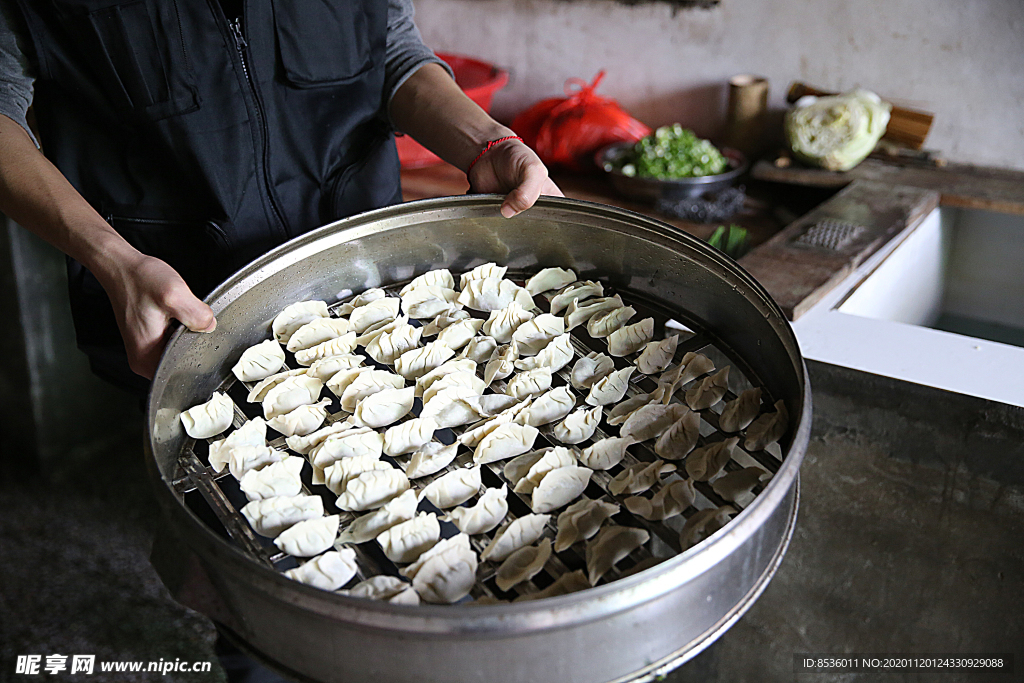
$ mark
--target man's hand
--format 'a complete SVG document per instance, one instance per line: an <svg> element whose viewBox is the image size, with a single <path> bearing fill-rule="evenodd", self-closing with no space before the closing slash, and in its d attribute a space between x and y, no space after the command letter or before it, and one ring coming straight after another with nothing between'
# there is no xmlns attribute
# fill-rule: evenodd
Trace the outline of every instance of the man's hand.
<svg viewBox="0 0 1024 683"><path fill-rule="evenodd" d="M547 169L535 152L519 140L511 139L499 143L486 152L472 167L468 174L471 191L477 193L497 193L506 194L506 198L501 207L503 217L510 218L532 206L541 195L564 196L548 175Z"/></svg>

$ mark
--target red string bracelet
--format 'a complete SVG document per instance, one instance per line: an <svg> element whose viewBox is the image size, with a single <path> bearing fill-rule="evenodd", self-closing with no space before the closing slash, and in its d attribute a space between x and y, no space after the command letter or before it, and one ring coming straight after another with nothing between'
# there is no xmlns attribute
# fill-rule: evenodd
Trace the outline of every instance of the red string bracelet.
<svg viewBox="0 0 1024 683"><path fill-rule="evenodd" d="M467 172L467 176L476 163L493 147L502 142L510 140L516 140L523 142L522 137L515 135L510 135L494 140L488 141L485 147L469 165Z"/></svg>

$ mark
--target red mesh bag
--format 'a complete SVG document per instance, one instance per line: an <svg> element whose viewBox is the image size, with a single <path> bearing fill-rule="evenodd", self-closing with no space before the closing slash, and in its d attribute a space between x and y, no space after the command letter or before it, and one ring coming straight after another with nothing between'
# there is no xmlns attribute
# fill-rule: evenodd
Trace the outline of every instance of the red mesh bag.
<svg viewBox="0 0 1024 683"><path fill-rule="evenodd" d="M518 115L512 123L513 130L531 147L536 151L545 164L579 171L593 168L593 156L602 147L619 141L634 142L650 134L651 129L625 112L615 100L598 96L594 92L606 73L602 69L589 85L581 79L571 78L565 82L565 98L551 98L540 101Z"/></svg>

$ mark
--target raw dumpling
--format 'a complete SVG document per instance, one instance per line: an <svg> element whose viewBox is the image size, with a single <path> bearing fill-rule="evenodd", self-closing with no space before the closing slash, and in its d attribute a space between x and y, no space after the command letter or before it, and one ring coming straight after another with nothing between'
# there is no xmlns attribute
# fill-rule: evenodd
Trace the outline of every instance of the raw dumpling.
<svg viewBox="0 0 1024 683"><path fill-rule="evenodd" d="M508 344L497 348L492 354L485 367L484 378L485 383L489 386L493 381L504 379L511 375L514 370L514 363L519 357L518 345L513 341Z"/></svg>
<svg viewBox="0 0 1024 683"><path fill-rule="evenodd" d="M608 421L609 425L620 425L626 421L634 412L645 406L658 400L654 394L642 393L632 397L615 405L608 413Z"/></svg>
<svg viewBox="0 0 1024 683"><path fill-rule="evenodd" d="M304 455L309 453L331 436L352 429L353 425L347 421L339 421L322 428L312 433L305 436L295 436L286 438L286 443L288 448L297 453Z"/></svg>
<svg viewBox="0 0 1024 683"><path fill-rule="evenodd" d="M401 300L394 297L384 297L368 303L353 310L349 316L351 328L357 335L361 335L372 326L381 322L393 320L399 316Z"/></svg>
<svg viewBox="0 0 1024 683"><path fill-rule="evenodd" d="M415 490L409 489L391 500L379 509L358 518L343 531L338 538L338 543L364 543L372 540L388 529L403 522L415 518L418 501Z"/></svg>
<svg viewBox="0 0 1024 683"><path fill-rule="evenodd" d="M608 336L608 349L611 356L619 357L629 355L642 349L653 338L654 328L654 318L646 318L636 323L619 328Z"/></svg>
<svg viewBox="0 0 1024 683"><path fill-rule="evenodd" d="M232 369L233 374L242 382L252 382L262 380L275 373L284 365L285 356L280 344L274 340L266 340L247 349L242 353L240 359Z"/></svg>
<svg viewBox="0 0 1024 683"><path fill-rule="evenodd" d="M473 360L475 363L480 364L486 363L497 348L498 344L494 338L489 336L477 336L470 341L459 355L459 358L465 358Z"/></svg>
<svg viewBox="0 0 1024 683"><path fill-rule="evenodd" d="M295 568L284 572L287 577L300 582L323 590L332 591L339 589L351 580L357 572L357 567L355 561L355 551L349 547L338 551L330 551L316 557Z"/></svg>
<svg viewBox="0 0 1024 683"><path fill-rule="evenodd" d="M776 412L763 414L754 421L748 428L744 445L746 449L751 451L762 450L771 444L779 441L785 434L788 428L788 412L783 401L779 400L774 405Z"/></svg>
<svg viewBox="0 0 1024 683"><path fill-rule="evenodd" d="M393 604L416 605L420 604L419 596L410 584L397 577L388 575L378 575L357 584L351 589L337 591L338 593L360 598L378 600Z"/></svg>
<svg viewBox="0 0 1024 683"><path fill-rule="evenodd" d="M246 422L223 439L209 444L209 465L216 474L222 472L229 462L230 452L233 448L243 446L263 446L266 441L266 423L260 416Z"/></svg>
<svg viewBox="0 0 1024 683"><path fill-rule="evenodd" d="M504 344L510 342L515 331L523 324L534 318L534 313L524 307L517 301L513 300L506 307L492 311L480 330L483 334L493 337L496 341Z"/></svg>
<svg viewBox="0 0 1024 683"><path fill-rule="evenodd" d="M687 459L685 466L687 473L694 479L698 481L708 481L722 471L735 453L735 449L739 441L739 437L734 437L694 450Z"/></svg>
<svg viewBox="0 0 1024 683"><path fill-rule="evenodd" d="M729 365L687 390L685 397L687 405L693 410L703 410L711 407L721 401L728 389L728 383Z"/></svg>
<svg viewBox="0 0 1024 683"><path fill-rule="evenodd" d="M499 488L487 488L475 505L468 507L455 507L447 517L448 521L452 521L461 532L468 535L474 535L488 532L499 525L508 512L507 493L507 487L503 485Z"/></svg>
<svg viewBox="0 0 1024 683"><path fill-rule="evenodd" d="M286 458L287 454L264 445L256 446L240 446L230 449L228 467L232 476L239 480L250 470L258 470L268 465Z"/></svg>
<svg viewBox="0 0 1024 683"><path fill-rule="evenodd" d="M449 360L430 371L416 380L416 396L421 397L426 390L435 382L450 374L467 372L465 373L475 374L477 369L477 365L475 361L469 359L461 358Z"/></svg>
<svg viewBox="0 0 1024 683"><path fill-rule="evenodd" d="M418 287L436 287L450 289L454 289L455 285L454 278L448 269L435 269L422 274L418 276L400 290L400 295L403 296L412 290Z"/></svg>
<svg viewBox="0 0 1024 683"><path fill-rule="evenodd" d="M581 281L567 286L551 299L549 311L553 314L560 314L575 298L581 301L591 297L602 296L604 292L603 284L591 281Z"/></svg>
<svg viewBox="0 0 1024 683"><path fill-rule="evenodd" d="M529 514L514 520L507 526L500 530L480 555L480 560L502 561L517 549L536 542L543 534L550 515L544 514Z"/></svg>
<svg viewBox="0 0 1024 683"><path fill-rule="evenodd" d="M432 321L421 328L424 337L428 337L436 335L445 329L459 321L472 318L470 313L462 309L455 309L440 313Z"/></svg>
<svg viewBox="0 0 1024 683"><path fill-rule="evenodd" d="M636 364L641 373L650 375L661 372L671 363L678 345L679 335L677 334L660 341L650 341L644 348L637 360Z"/></svg>
<svg viewBox="0 0 1024 683"><path fill-rule="evenodd" d="M574 365L571 372L571 384L578 390L590 389L595 383L612 373L615 369L613 360L605 354L598 352L591 352L585 357L580 358Z"/></svg>
<svg viewBox="0 0 1024 683"><path fill-rule="evenodd" d="M445 344L435 341L418 348L409 350L400 356L395 362L395 371L407 379L414 380L426 374L454 356L455 352Z"/></svg>
<svg viewBox="0 0 1024 683"><path fill-rule="evenodd" d="M594 383L591 387L585 402L593 406L599 406L606 405L620 401L628 390L629 380L636 367L631 365L611 373Z"/></svg>
<svg viewBox="0 0 1024 683"><path fill-rule="evenodd" d="M633 439L628 437L607 437L582 450L579 456L580 462L588 468L596 470L607 470L621 462L629 446L637 442Z"/></svg>
<svg viewBox="0 0 1024 683"><path fill-rule="evenodd" d="M624 306L620 296L616 295L612 297L606 297L589 300L582 303L577 299L573 300L566 309L564 316L566 324L566 330L571 330L587 322L596 315Z"/></svg>
<svg viewBox="0 0 1024 683"><path fill-rule="evenodd" d="M327 416L327 407L330 403L330 399L325 399L317 403L301 406L283 415L274 417L267 422L268 426L287 437L298 436L304 436L313 432L320 428Z"/></svg>
<svg viewBox="0 0 1024 683"><path fill-rule="evenodd" d="M557 532L554 547L555 552L562 552L577 542L591 538L598 532L603 523L619 511L618 504L584 498L570 506L557 517Z"/></svg>
<svg viewBox="0 0 1024 683"><path fill-rule="evenodd" d="M302 484L300 474L304 462L302 458L294 456L288 456L280 461L269 465L259 470L251 470L244 475L240 481L240 488L250 502L279 496L296 496L302 491Z"/></svg>
<svg viewBox="0 0 1024 683"><path fill-rule="evenodd" d="M476 464L484 464L510 458L525 453L531 449L539 433L535 427L513 423L505 423L500 425L481 439L474 451L473 459Z"/></svg>
<svg viewBox="0 0 1024 683"><path fill-rule="evenodd" d="M631 494L641 493L650 489L659 481L661 475L675 470L675 466L656 459L653 463L638 462L626 468L608 483L608 491L614 495Z"/></svg>
<svg viewBox="0 0 1024 683"><path fill-rule="evenodd" d="M375 470L389 470L393 467L387 462L375 457L371 454L367 454L338 460L324 468L324 484L334 495L340 495L346 491L347 485L364 473Z"/></svg>
<svg viewBox="0 0 1024 683"><path fill-rule="evenodd" d="M380 335L386 332L392 332L399 328L409 324L409 317L405 315L400 315L393 319L386 319L372 325L366 329L363 333L356 337L356 345L360 347L365 347Z"/></svg>
<svg viewBox="0 0 1024 683"><path fill-rule="evenodd" d="M409 387L401 389L384 389L362 400L357 406L353 415L353 419L357 424L375 428L385 427L399 420L411 411L413 406L415 387Z"/></svg>
<svg viewBox="0 0 1024 683"><path fill-rule="evenodd" d="M543 476L539 483L532 493L532 510L536 513L544 513L552 511L566 505L581 495L589 483L593 471L587 468L572 465L554 469Z"/></svg>
<svg viewBox="0 0 1024 683"><path fill-rule="evenodd" d="M308 458L315 467L324 468L339 460L363 456L369 456L379 459L383 449L383 435L368 428L350 428L334 435L330 435L310 451Z"/></svg>
<svg viewBox="0 0 1024 683"><path fill-rule="evenodd" d="M349 316L355 309L368 304L379 299L383 299L386 295L385 291L380 288L370 288L343 304L338 309L338 314L342 316Z"/></svg>
<svg viewBox="0 0 1024 683"><path fill-rule="evenodd" d="M266 395L273 388L289 377L293 377L307 374L307 368L299 368L280 372L270 376L256 384L247 396L247 402L252 403L262 402Z"/></svg>
<svg viewBox="0 0 1024 683"><path fill-rule="evenodd" d="M565 332L564 318L550 314L542 314L520 325L512 335L512 340L519 344L520 355L536 355L552 340Z"/></svg>
<svg viewBox="0 0 1024 683"><path fill-rule="evenodd" d="M267 392L262 402L264 418L268 420L287 413L302 405L307 405L316 402L323 386L323 382L315 378L304 375L298 375L290 377L286 377Z"/></svg>
<svg viewBox="0 0 1024 683"><path fill-rule="evenodd" d="M397 456L413 452L431 440L434 432L438 429L438 424L430 416L412 419L389 428L385 431L383 450L388 456Z"/></svg>
<svg viewBox="0 0 1024 683"><path fill-rule="evenodd" d="M380 372L369 366L356 366L349 368L340 370L336 373L328 380L326 385L329 391L330 391L340 398L355 379L362 374L376 371Z"/></svg>
<svg viewBox="0 0 1024 683"><path fill-rule="evenodd" d="M404 353L418 346L423 329L406 323L389 332L382 332L366 345L366 352L373 360L386 365L391 365Z"/></svg>
<svg viewBox="0 0 1024 683"><path fill-rule="evenodd" d="M540 599L565 595L583 590L591 587L583 570L577 570L562 575L553 583L543 590L533 593L518 596L515 600L516 602Z"/></svg>
<svg viewBox="0 0 1024 683"><path fill-rule="evenodd" d="M296 495L292 496L280 496L251 501L240 510L254 531L261 536L274 538L291 526L299 522L322 517L324 512L323 501L319 496L309 495Z"/></svg>
<svg viewBox="0 0 1024 683"><path fill-rule="evenodd" d="M537 396L551 388L552 376L551 370L545 367L541 367L517 374L506 385L505 393L519 400Z"/></svg>
<svg viewBox="0 0 1024 683"><path fill-rule="evenodd" d="M515 551L500 565L496 572L495 577L498 588L503 591L507 591L514 586L531 578L541 571L551 556L552 551L550 539L545 538L536 546L526 546Z"/></svg>
<svg viewBox="0 0 1024 683"><path fill-rule="evenodd" d="M722 507L700 510L690 517L686 522L680 534L680 545L683 550L687 549L706 539L726 525L730 519L730 515L736 510L729 506Z"/></svg>
<svg viewBox="0 0 1024 683"><path fill-rule="evenodd" d="M345 354L341 355L331 356L313 362L306 371L307 375L321 380L326 383L336 374L343 370L355 368L361 366L364 362L364 358L356 354Z"/></svg>
<svg viewBox="0 0 1024 683"><path fill-rule="evenodd" d="M180 418L187 434L194 439L204 439L212 437L226 430L232 423L234 415L234 404L226 394L219 392L214 392L212 398L205 403L195 406L180 414Z"/></svg>
<svg viewBox="0 0 1024 683"><path fill-rule="evenodd" d="M377 541L388 559L397 563L405 563L412 562L438 542L440 535L440 526L437 516L431 513L419 513L415 518L391 527L383 532L377 537Z"/></svg>
<svg viewBox="0 0 1024 683"><path fill-rule="evenodd" d="M435 393L424 406L421 415L434 418L440 428L450 428L469 424L481 418L480 414L474 409L471 400L478 398L479 394L475 387L455 384L442 389Z"/></svg>
<svg viewBox="0 0 1024 683"><path fill-rule="evenodd" d="M567 333L554 337L537 355L516 361L515 366L518 370L527 371L542 367L546 367L554 373L566 366L572 360L574 353L571 336Z"/></svg>
<svg viewBox="0 0 1024 683"><path fill-rule="evenodd" d="M304 366L309 366L314 362L328 357L349 354L356 348L356 334L350 331L338 337L320 343L308 348L295 352L295 358L297 363Z"/></svg>
<svg viewBox="0 0 1024 683"><path fill-rule="evenodd" d="M435 396L443 390L453 387L464 387L470 389L472 394L481 395L486 388L486 384L475 373L467 372L454 372L448 374L433 382L425 389L422 395L422 399L425 407Z"/></svg>
<svg viewBox="0 0 1024 683"><path fill-rule="evenodd" d="M457 307L458 294L455 290L433 286L421 286L408 291L401 296L401 306L406 315L412 318L421 320L436 317L442 313L449 312Z"/></svg>
<svg viewBox="0 0 1024 683"><path fill-rule="evenodd" d="M312 347L329 340L342 336L350 331L350 324L348 320L343 318L325 318L317 318L303 326L294 332L287 343L287 351L295 352Z"/></svg>
<svg viewBox="0 0 1024 683"><path fill-rule="evenodd" d="M406 471L407 476L411 479L431 475L447 467L457 456L458 442L448 445L438 442L429 442L414 453L410 459Z"/></svg>
<svg viewBox="0 0 1024 683"><path fill-rule="evenodd" d="M662 403L669 403L677 389L700 376L714 370L714 365L712 361L702 354L687 352L677 366L663 373L658 381L658 386L662 393Z"/></svg>
<svg viewBox="0 0 1024 683"><path fill-rule="evenodd" d="M422 489L419 497L425 498L437 507L441 509L451 508L468 500L478 493L481 486L480 465L469 468L457 469L440 477Z"/></svg>
<svg viewBox="0 0 1024 683"><path fill-rule="evenodd" d="M768 472L758 467L748 467L735 471L729 472L712 482L712 488L717 494L727 501L745 504L750 500L752 490L770 476Z"/></svg>
<svg viewBox="0 0 1024 683"><path fill-rule="evenodd" d="M517 301L523 308L533 308L534 304L531 295L523 288L509 280L488 277L469 281L457 298L458 303L475 310L488 312L504 308L513 301Z"/></svg>
<svg viewBox="0 0 1024 683"><path fill-rule="evenodd" d="M688 507L693 504L696 495L693 480L688 479L673 481L662 487L653 497L649 499L638 496L627 498L624 502L625 506L630 512L650 521L661 521L679 515Z"/></svg>
<svg viewBox="0 0 1024 683"><path fill-rule="evenodd" d="M472 280L491 278L503 278L507 270L507 266L497 266L494 262L489 262L476 267L470 271L462 274L460 278L460 289L465 289Z"/></svg>
<svg viewBox="0 0 1024 683"><path fill-rule="evenodd" d="M687 407L680 404L661 404L655 403L641 407L630 415L620 427L620 436L628 436L642 442L659 436L686 415Z"/></svg>
<svg viewBox="0 0 1024 683"><path fill-rule="evenodd" d="M592 438L600 422L602 414L602 408L598 406L591 409L582 408L570 414L552 429L552 436L558 441L565 444L577 444Z"/></svg>
<svg viewBox="0 0 1024 683"><path fill-rule="evenodd" d="M401 571L411 579L415 590L426 603L451 604L467 596L475 583L478 564L476 553L469 548L468 537L463 534L441 541L421 556L414 564ZM467 542L459 541L465 538Z"/></svg>
<svg viewBox="0 0 1024 683"><path fill-rule="evenodd" d="M410 488L409 480L401 470L391 467L387 469L377 469L364 472L348 482L343 493L337 499L336 504L339 509L349 511L365 511L380 507Z"/></svg>
<svg viewBox="0 0 1024 683"><path fill-rule="evenodd" d="M459 438L460 443L470 448L476 448L482 439L502 424L510 423L524 410L532 403L532 398L525 401L517 403L490 418L485 419L469 427Z"/></svg>
<svg viewBox="0 0 1024 683"><path fill-rule="evenodd" d="M576 280L576 274L570 269L564 269L556 267L551 267L543 269L526 281L525 288L532 296L554 289L561 289L572 283Z"/></svg>
<svg viewBox="0 0 1024 683"><path fill-rule="evenodd" d="M588 577L591 585L596 585L600 578L612 568L616 563L630 554L649 540L649 533L645 530L628 527L612 526L603 529L586 546L586 558Z"/></svg>
<svg viewBox="0 0 1024 683"><path fill-rule="evenodd" d="M517 416L516 421L522 424L538 427L560 420L569 414L575 406L575 398L568 386L563 386L550 390L535 399L529 407Z"/></svg>
<svg viewBox="0 0 1024 683"><path fill-rule="evenodd" d="M577 463L572 451L563 447L550 447L522 455L507 463L503 470L504 475L514 484L514 491L518 493L530 494L548 473L559 468L573 466Z"/></svg>
<svg viewBox="0 0 1024 683"><path fill-rule="evenodd" d="M311 557L319 554L332 547L336 538L339 525L339 515L330 515L316 519L312 519L299 522L283 532L274 540L274 544L284 553L297 557Z"/></svg>
<svg viewBox="0 0 1024 683"><path fill-rule="evenodd" d="M317 318L325 318L329 316L328 308L325 302L313 300L295 303L288 306L277 315L272 324L272 328L274 339L281 343L288 343L293 333L307 323Z"/></svg>
<svg viewBox="0 0 1024 683"><path fill-rule="evenodd" d="M472 340L483 324L482 320L472 318L456 322L442 330L439 334L437 340L446 346L454 350L458 350L467 344Z"/></svg>
<svg viewBox="0 0 1024 683"><path fill-rule="evenodd" d="M666 460L679 460L686 456L696 445L699 434L700 418L699 414L693 411L687 411L682 417L658 437L654 449L657 455Z"/></svg>
<svg viewBox="0 0 1024 683"><path fill-rule="evenodd" d="M622 327L636 314L636 310L630 306L624 306L600 313L592 317L587 323L587 330L590 335L595 338L602 338L607 337Z"/></svg>
<svg viewBox="0 0 1024 683"><path fill-rule="evenodd" d="M340 397L341 408L347 412L354 413L359 403L366 398L386 389L402 389L405 384L404 378L389 371L370 369L368 371L357 373L345 388Z"/></svg>
<svg viewBox="0 0 1024 683"><path fill-rule="evenodd" d="M748 426L758 415L760 408L761 388L754 388L742 392L737 398L727 402L719 418L719 427L723 432L730 433L738 432Z"/></svg>

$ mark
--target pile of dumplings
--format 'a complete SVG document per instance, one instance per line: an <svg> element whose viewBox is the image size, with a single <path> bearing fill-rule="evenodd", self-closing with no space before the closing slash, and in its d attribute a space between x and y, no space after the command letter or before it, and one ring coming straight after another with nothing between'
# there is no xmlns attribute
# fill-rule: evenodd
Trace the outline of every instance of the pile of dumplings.
<svg viewBox="0 0 1024 683"><path fill-rule="evenodd" d="M422 273L393 296L371 288L330 311L324 301L303 301L288 306L273 319L270 338L244 350L231 371L263 414L248 420L223 392L180 414L188 436L209 442L209 468L232 475L249 502L240 510L256 534L272 539L279 551L304 561L284 575L323 590L399 604L452 603L464 600L480 578L492 578L503 592L535 577L553 558L577 544L587 568L561 572L554 584L516 599L532 599L578 591L598 583L617 563L650 541L648 529L605 523L625 509L636 518L657 523L683 514L696 500L695 482L707 482L723 500L739 503L771 475L756 466L724 471L739 449L760 450L782 438L789 422L783 403L762 414L760 389L746 390L712 415L721 431L740 435L697 448L701 413L722 402L728 390L728 365L717 372L708 357L689 352L676 362L678 335L655 341L653 317L634 321L636 311L595 281L580 281L571 269L545 268L520 285L504 277L507 269L490 262L458 276L444 269ZM691 513L680 533L680 547L688 548L724 526L736 509L725 505ZM397 575L375 575L360 566L355 545L373 542L398 569ZM576 327L607 343L607 352L578 353L570 335ZM324 498L306 490L300 473L309 463L312 484L325 487L335 498L334 511L325 510ZM643 441L658 456L654 462L635 460L626 449ZM522 497L531 512L509 520L509 491ZM640 394L635 382L644 375L657 382L656 391ZM284 444L268 445L267 428L284 435ZM619 428L616 437L599 430L602 421ZM534 448L541 433L557 446ZM535 297L550 302L546 314L536 304ZM486 486L484 471L501 486ZM297 367L286 367L288 351ZM606 471L623 465L614 478Z"/></svg>

